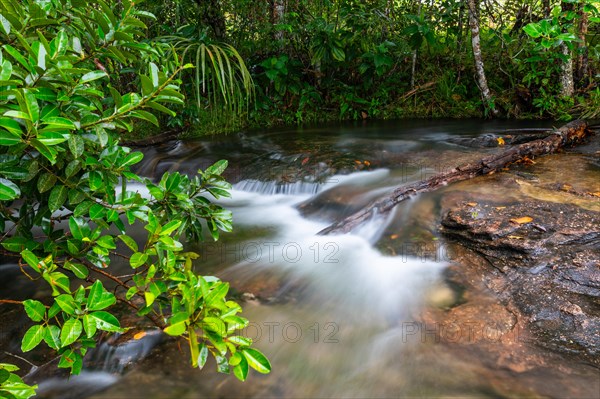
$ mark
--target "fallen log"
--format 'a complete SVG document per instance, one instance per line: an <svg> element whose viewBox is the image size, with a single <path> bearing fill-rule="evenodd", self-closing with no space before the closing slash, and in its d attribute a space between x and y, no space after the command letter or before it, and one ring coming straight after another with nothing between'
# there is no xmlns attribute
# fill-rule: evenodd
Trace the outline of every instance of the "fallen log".
<svg viewBox="0 0 600 399"><path fill-rule="evenodd" d="M511 164L524 159L552 153L565 146L579 143L591 132L586 121L575 120L551 132L547 137L514 146L498 154L488 156L478 161L461 165L447 172L438 174L428 179L395 189L390 195L374 202L357 212L339 221L320 231L319 235L339 234L350 232L359 225L377 215L386 214L401 202L421 193L433 191L448 184L495 172Z"/></svg>

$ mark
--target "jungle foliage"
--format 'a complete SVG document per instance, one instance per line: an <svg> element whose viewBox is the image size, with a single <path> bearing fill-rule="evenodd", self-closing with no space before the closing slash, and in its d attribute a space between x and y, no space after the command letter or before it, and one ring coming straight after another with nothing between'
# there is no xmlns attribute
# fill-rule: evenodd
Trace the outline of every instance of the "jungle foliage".
<svg viewBox="0 0 600 399"><path fill-rule="evenodd" d="M255 125L302 123L336 119L384 118L417 116L428 117L470 117L496 114L503 117L568 119L574 116L598 116L600 40L599 4L598 0L438 0L318 0L271 0L267 1L227 0L198 1L171 0L166 2L148 2L147 6L166 17L151 27L156 36L166 35L182 25L194 34L194 39L206 45L217 43L234 47L246 66L255 85L254 105L248 108L251 123ZM468 5L471 1L477 9L482 53L491 94L490 104L484 104L476 76L471 40ZM206 93L203 105L193 116L205 121L201 114L213 106ZM573 80L573 90L565 92L561 79L568 73ZM233 89L240 94L248 90ZM563 71L570 64L571 71Z"/></svg>

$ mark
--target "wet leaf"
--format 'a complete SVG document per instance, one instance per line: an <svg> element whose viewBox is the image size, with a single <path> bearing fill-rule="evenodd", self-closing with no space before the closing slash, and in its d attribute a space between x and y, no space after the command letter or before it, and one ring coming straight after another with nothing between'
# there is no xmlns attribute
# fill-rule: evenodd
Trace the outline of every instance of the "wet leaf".
<svg viewBox="0 0 600 399"><path fill-rule="evenodd" d="M73 318L66 321L62 327L60 335L61 347L67 346L75 342L80 336L83 330L82 322L78 319Z"/></svg>
<svg viewBox="0 0 600 399"><path fill-rule="evenodd" d="M35 322L39 322L42 321L46 313L46 309L44 305L40 302L36 300L28 299L23 302L24 307L27 314L30 319Z"/></svg>
<svg viewBox="0 0 600 399"><path fill-rule="evenodd" d="M248 362L249 366L251 367L260 373L265 374L269 373L271 370L271 365L268 359L259 351L255 349L246 348L242 350L242 353Z"/></svg>
<svg viewBox="0 0 600 399"><path fill-rule="evenodd" d="M43 340L45 331L43 325L35 325L30 327L27 331L23 337L21 347L22 352L27 352L31 350L37 346Z"/></svg>
<svg viewBox="0 0 600 399"><path fill-rule="evenodd" d="M574 188L571 185L567 184L563 184L561 188L562 191L566 191L567 192L572 190Z"/></svg>
<svg viewBox="0 0 600 399"><path fill-rule="evenodd" d="M526 216L523 217L510 219L510 222L518 224L524 224L529 223L533 221L533 218Z"/></svg>
<svg viewBox="0 0 600 399"><path fill-rule="evenodd" d="M146 336L148 334L144 331L143 331L136 333L133 337L134 340L139 340Z"/></svg>

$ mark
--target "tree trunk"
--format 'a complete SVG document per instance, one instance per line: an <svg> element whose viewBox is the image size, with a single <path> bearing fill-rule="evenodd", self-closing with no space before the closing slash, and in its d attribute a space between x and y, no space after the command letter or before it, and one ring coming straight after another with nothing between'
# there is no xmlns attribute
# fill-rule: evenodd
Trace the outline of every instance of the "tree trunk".
<svg viewBox="0 0 600 399"><path fill-rule="evenodd" d="M560 94L564 97L569 97L573 96L574 92L573 65L573 61L569 47L563 42L560 46L561 53L564 57L561 66L561 73L560 80L561 90Z"/></svg>
<svg viewBox="0 0 600 399"><path fill-rule="evenodd" d="M578 36L580 40L578 44L578 51L576 75L577 82L581 87L585 87L588 83L588 50L586 40L586 36L588 31L589 19L588 13L583 10L583 5L582 3L579 14L580 17L578 29Z"/></svg>
<svg viewBox="0 0 600 399"><path fill-rule="evenodd" d="M461 2L459 9L459 12L457 24L457 38L456 45L457 45L456 49L459 54L462 54L463 28L464 11L465 5L464 7L464 2Z"/></svg>
<svg viewBox="0 0 600 399"><path fill-rule="evenodd" d="M412 56L411 77L411 89L414 89L415 85L415 81L416 65L417 61L418 49L414 48ZM418 4L418 8L417 15L420 15L421 13L422 8L422 4L420 0L417 0Z"/></svg>
<svg viewBox="0 0 600 399"><path fill-rule="evenodd" d="M216 40L223 41L225 38L226 30L225 19L221 7L220 0L196 0L200 10L201 21L203 25L210 27Z"/></svg>
<svg viewBox="0 0 600 399"><path fill-rule="evenodd" d="M284 19L285 9L285 0L272 0L271 7L272 5L271 16L272 25L276 25L282 23ZM283 30L277 29L274 31L273 38L274 40L279 41L283 40L284 34Z"/></svg>
<svg viewBox="0 0 600 399"><path fill-rule="evenodd" d="M572 97L574 94L574 77L573 58L571 52L571 50L567 44L563 42L559 48L563 59L561 65L561 69L560 82L561 90L560 94L564 97ZM573 4L565 3L561 3L562 11L574 11ZM567 33L564 29L563 33Z"/></svg>
<svg viewBox="0 0 600 399"><path fill-rule="evenodd" d="M432 191L452 183L495 172L511 164L523 159L552 153L565 146L578 143L590 133L587 122L580 120L576 120L554 131L545 138L514 146L498 154L489 156L476 162L461 165L450 171L438 174L422 181L398 188L389 196L376 201L359 211L336 223L322 230L318 234L323 235L348 233L361 224L376 215L387 214L399 203L421 193Z"/></svg>
<svg viewBox="0 0 600 399"><path fill-rule="evenodd" d="M476 75L479 88L481 92L484 104L484 108L490 112L494 116L498 116L498 112L494 105L492 96L487 82L481 50L480 37L479 1L480 0L467 0L469 15L469 21L471 32L473 54L474 58Z"/></svg>

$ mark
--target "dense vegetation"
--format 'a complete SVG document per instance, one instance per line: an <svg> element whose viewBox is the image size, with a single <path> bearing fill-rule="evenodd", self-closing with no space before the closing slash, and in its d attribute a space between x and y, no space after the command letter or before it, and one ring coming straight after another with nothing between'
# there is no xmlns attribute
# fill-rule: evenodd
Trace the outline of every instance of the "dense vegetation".
<svg viewBox="0 0 600 399"><path fill-rule="evenodd" d="M415 0L301 0L297 1L275 0L260 2L241 0L221 0L201 1L172 0L167 2L148 2L146 6L164 18L150 26L153 36L162 41L174 33L181 38L178 46L213 46L227 51L228 57L189 54L189 61L204 67L184 78L184 89L197 99L198 107L186 107L178 120L169 120L170 125L194 124L198 130L211 133L240 121L234 116L247 113L250 123L256 125L303 123L325 120L408 117L459 117L488 116L568 119L574 116L598 117L600 105L600 45L599 2L595 0L441 0L437 1ZM223 85L221 99L217 98L209 76L203 79L204 71L213 67L224 73L214 75L218 85L232 76L238 80ZM239 94L234 112L217 112L213 99L232 107L231 99L225 99L226 93ZM240 97L255 101L241 105Z"/></svg>
<svg viewBox="0 0 600 399"><path fill-rule="evenodd" d="M205 231L216 240L220 230L231 231L231 214L207 199L228 196L229 184L220 176L228 162L220 161L193 177L167 172L156 184L130 170L144 155L119 144L123 132L131 131L136 120L159 125L155 113L177 116L168 106L185 104L178 76L189 67L167 43L146 41L146 21L156 19L150 12L140 10L126 0L111 5L99 0L92 9L87 1L24 1L8 0L0 2L0 235L3 257L12 257L29 279L48 285L52 297L22 300L0 297L0 304L20 307L33 323L22 337L21 351L26 352L44 344L60 356L58 366L78 375L88 349L95 346L101 332L124 332L129 326L122 326L115 312L119 304L152 321L166 333L187 340L192 366L203 368L210 353L215 357L219 370L245 380L251 367L264 374L270 371L269 361L239 332L249 322L238 315L242 307L227 298L229 285L216 278L198 274L192 261L200 255L183 250L182 239L201 240ZM22 382L13 364L0 364L0 398L28 398L35 392ZM148 232L144 240L132 238L132 228ZM112 264L121 258L121 275Z"/></svg>

